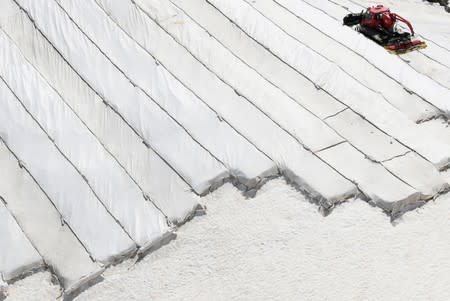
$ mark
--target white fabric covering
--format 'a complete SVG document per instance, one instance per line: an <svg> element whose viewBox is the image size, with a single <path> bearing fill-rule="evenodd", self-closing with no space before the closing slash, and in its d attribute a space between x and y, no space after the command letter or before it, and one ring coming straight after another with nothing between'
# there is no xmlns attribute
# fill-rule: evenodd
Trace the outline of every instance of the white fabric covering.
<svg viewBox="0 0 450 301"><path fill-rule="evenodd" d="M262 178L276 175L277 171L274 163L252 145L230 126L217 117L217 113L213 111L162 66L150 55L115 25L93 0L89 0L81 2L68 0L58 1L82 30L121 71L131 81L147 94L184 127L191 136L221 161L240 182L250 188L255 185L253 178L258 177Z"/></svg>
<svg viewBox="0 0 450 301"><path fill-rule="evenodd" d="M317 85L337 98L357 112L361 114L374 124L416 151L440 168L447 166L450 161L450 146L444 144L433 136L426 132L389 104L378 94L369 90L341 70L333 63L315 53L286 34L245 2L236 0L231 1L219 0L210 0L216 7L240 26L251 36L280 56L292 66L313 80Z"/></svg>
<svg viewBox="0 0 450 301"><path fill-rule="evenodd" d="M135 245L106 210L81 176L70 163L57 149L53 143L21 105L3 81L0 81L0 135L6 144L31 173L38 183L46 192L54 203L63 218L71 227L93 257L101 262L109 262L121 255L130 253L135 249ZM0 35L1 41L0 45L4 46L4 35Z"/></svg>
<svg viewBox="0 0 450 301"><path fill-rule="evenodd" d="M5 206L4 202L9 202L0 195L0 277L0 287L2 286L1 279L8 281L20 276L25 273L42 266L43 262L40 256L20 228L16 221Z"/></svg>
<svg viewBox="0 0 450 301"><path fill-rule="evenodd" d="M7 37L3 34L0 39L3 54L0 60L0 74L26 110L55 144L62 153L86 180L95 195L135 242L140 246L146 245L159 238L169 229L162 213L151 203L144 199L142 192L112 156L108 154L101 144L70 108L66 105L61 97L56 93L24 58ZM147 227L141 227L144 222Z"/></svg>

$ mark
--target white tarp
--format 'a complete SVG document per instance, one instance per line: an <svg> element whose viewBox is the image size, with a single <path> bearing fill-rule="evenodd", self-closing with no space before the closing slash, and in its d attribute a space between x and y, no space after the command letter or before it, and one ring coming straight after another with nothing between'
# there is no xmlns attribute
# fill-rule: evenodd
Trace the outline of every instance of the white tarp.
<svg viewBox="0 0 450 301"><path fill-rule="evenodd" d="M187 51L174 41L162 30L157 31L154 24L146 15L141 12L139 17L135 18L139 13L131 3L110 1L102 4L111 16L128 29L131 35L149 51L153 53L159 61L167 66L181 80L213 108L234 127L240 129L245 136L275 161L298 186L319 198L327 198L333 202L341 201L355 192L355 186L346 180L306 150L291 136L262 114L257 108L235 93L233 89L223 82L190 55ZM195 78L191 76L192 72L196 74ZM160 41L156 44L152 44L155 40ZM274 107L280 104L274 103ZM316 141L320 141L320 135ZM314 129L309 129L312 133Z"/></svg>
<svg viewBox="0 0 450 301"><path fill-rule="evenodd" d="M23 274L44 265L40 256L24 234L16 221L5 206L5 202L9 201L0 195L0 289L1 287L1 278L5 281L9 281L21 276Z"/></svg>
<svg viewBox="0 0 450 301"><path fill-rule="evenodd" d="M420 50L420 52L445 65L448 67L450 66L450 58L449 53L450 47L445 47L442 36L436 39L433 37L433 33L430 33L428 26L431 25L435 31L440 31L439 27L446 27L446 23L441 21L448 18L448 14L439 12L439 16L433 8L420 1L415 5L406 2L404 3L399 2L391 3L389 5L392 11L401 15L410 21L415 30L415 34L417 38L425 40L427 42L428 48ZM325 0L306 0L309 4L326 11L326 13L338 20L342 20L343 16L350 12L359 12L375 4L369 2L358 4L358 2L351 0L335 0L331 1ZM416 19L418 6L422 9L421 16L423 16ZM402 8L407 11L407 15L403 10L398 10L397 7ZM423 20L432 20L432 22L423 22ZM406 26L401 23L402 28Z"/></svg>
<svg viewBox="0 0 450 301"><path fill-rule="evenodd" d="M351 142L351 144L361 151L367 156L373 160L381 162L404 154L410 150L382 132L361 117L350 110L346 110L326 120L331 126L344 136Z"/></svg>
<svg viewBox="0 0 450 301"><path fill-rule="evenodd" d="M406 15L400 10L391 7L391 11L398 13L411 21L415 31L415 38L426 41L428 47L402 56L412 67L424 73L441 82L448 83L448 78L446 81L444 72L450 68L450 58L449 51L427 38L422 36L424 33L419 23L412 22L410 18L415 16L410 13ZM324 13L334 19L339 23L342 23L343 17L349 13L358 13L375 3L369 3L366 5L357 5L357 3L346 0L323 1L311 0L303 0L312 6L319 9ZM409 31L402 22L398 24L405 30L403 31ZM428 66L432 67L434 69L427 69ZM420 64L420 62L424 62L426 64ZM436 16L433 11L433 16Z"/></svg>
<svg viewBox="0 0 450 301"><path fill-rule="evenodd" d="M37 182L45 191L60 212L63 219L67 222L95 259L107 263L125 254L131 253L136 247L134 243L125 233L103 206L82 177L71 164L57 149L53 143L21 105L3 81L0 81L0 135L6 144L30 172ZM7 46L0 42L2 50ZM0 35L3 42L5 36ZM20 83L27 83L21 79Z"/></svg>
<svg viewBox="0 0 450 301"><path fill-rule="evenodd" d="M274 80L278 79L282 79L279 84L288 83L282 88L287 91L289 88L296 87L305 90L306 87L301 81L297 80L299 76L295 73L289 73L290 67L279 61L274 60L275 56L271 54L267 50L250 38L245 36L239 29L225 18L212 6L201 0L191 0L187 1L176 1L188 14L196 19L207 31L217 37L219 37L222 44L237 53L247 64L251 64L256 69L267 77L272 76ZM213 57L220 53L220 47L216 46L213 39L209 37L201 40L202 43L197 42L201 39L193 39L192 37L202 36L201 34L193 29L196 25L179 10L171 8L169 3L164 5L168 7L158 8L164 6L157 1L145 0L141 0L143 6L149 13L161 20L160 23L163 26L182 43L188 47L192 44L193 46L189 48L206 63L212 62L216 65L221 65L220 60L208 60L209 57ZM362 148L370 149L371 145L371 141L357 141L353 132L340 131L339 127L334 129L354 145L363 143ZM304 105L313 110L318 103L324 104L324 101L316 102L317 98L312 97L305 99L309 101ZM410 131L419 127L413 123L409 122L409 125L405 125L404 132ZM384 113L379 111L379 116L375 116L382 122L386 122L382 119ZM328 95L326 100L331 102L335 100ZM321 105L320 110L327 111L326 106ZM422 131L421 135L429 136L428 132ZM371 151L379 150L384 153L385 151L378 147ZM416 132L412 137L420 135ZM334 126L327 120L326 121L329 125ZM290 82L294 78L296 82ZM177 17L169 18L170 15ZM385 121L393 121L388 119Z"/></svg>
<svg viewBox="0 0 450 301"><path fill-rule="evenodd" d="M80 28L123 73L133 84L140 88L167 111L169 115L175 119L202 145L223 163L240 182L249 188L253 188L255 184L254 178L264 178L276 175L277 171L275 164L252 145L234 129L217 117L217 113L212 110L161 65L149 54L115 25L93 0L88 0L81 2L69 0L57 0Z"/></svg>
<svg viewBox="0 0 450 301"><path fill-rule="evenodd" d="M85 282L97 277L103 270L96 264L91 259L81 243L77 239L68 226L64 224L59 213L44 193L25 170L20 168L17 161L4 144L0 142L0 185L0 195L7 200L7 207L19 223L22 230L45 261L57 275L60 282L67 294Z"/></svg>
<svg viewBox="0 0 450 301"><path fill-rule="evenodd" d="M250 72L246 72L245 65L234 57L221 45L216 42L203 30L199 30L197 25L187 18L181 18L183 13L164 2L145 0L140 0L144 9L156 19L161 20L160 24L173 34L178 41L183 44L200 58L203 64L211 67L219 76L227 78L235 86L239 86L241 82L249 83L243 86L251 87L250 93L252 101L257 103L265 100L265 94L251 94L252 91L267 91L267 82L252 87L252 81L256 81ZM134 21L139 14L133 6L124 2L117 3L113 1L109 1L106 9L113 18L120 18L124 22L128 21L133 31L143 43L158 54L158 58L175 70L181 69L185 76L179 71L178 75L186 83L191 82L198 87L196 91L206 86L201 84L208 75L201 76L203 70L195 65L196 61L189 57L181 50L179 45L164 37L164 32L159 34L152 22L144 22L145 16L141 16L137 19L140 23ZM333 127L333 116L325 120L344 138L360 149L366 150L365 154L373 158L372 152L380 152L379 161L386 160L404 153L408 150L404 147L398 147L390 152L399 143L374 127L366 121L360 122L362 129L351 124L351 131L344 127ZM303 124L304 130L302 131L292 127L291 133L296 133L298 138L305 146L314 151L320 150L319 145L324 149L325 141L329 142L318 124L309 122L297 115L299 121ZM280 102L280 97L275 98L268 98L267 112L279 110L283 111L280 107L286 106L286 102ZM377 142L372 139L365 139L368 127L373 136L379 137L378 141L384 141L388 148L374 147ZM212 92L209 84L207 89L216 99L218 95L225 97L224 92ZM185 74L194 69L199 76L193 79ZM173 14L179 17L172 20L173 26L167 21ZM347 112L342 116L353 115L353 119L358 119L357 115L351 112ZM157 46L150 42L154 39L160 41ZM175 63L173 57L184 58ZM330 146L339 142L335 140ZM125 12L128 12L128 18L125 17ZM183 27L175 25L183 23ZM291 112L299 113L290 108ZM208 59L219 57L222 59ZM187 63L190 58L192 63ZM285 121L291 121L288 117ZM195 5L199 5L195 0ZM252 79L247 82L248 78Z"/></svg>
<svg viewBox="0 0 450 301"><path fill-rule="evenodd" d="M183 43L186 49L182 48L165 35L164 31L160 29L132 4L122 3L118 4L112 1L98 0L112 18L118 20L139 41L150 51L154 52L159 60L177 72L177 77L190 84L199 95L204 95L214 107L218 107L223 116L234 122L237 128L251 127L243 121L236 120L238 114L234 112L228 112L224 106L220 107L221 103L229 103L231 99L236 99L233 103L233 108L242 108L236 111L245 112L246 116L255 115L250 108L231 95L232 91L226 92L226 85L218 81L202 66L185 51L188 49L195 53L205 66L210 66L220 77L228 77L234 86L239 85L237 81L233 81L233 76L239 78L242 68L222 45L218 44L206 33L174 7L164 2L145 0L138 1L142 8L173 35L176 40ZM336 115L331 117L326 120L334 129L368 157L378 161L390 160L395 157L404 155L410 150L384 133L350 110L346 110ZM280 154L289 154L289 139L279 145L271 146L280 149ZM418 187L423 188L426 181L416 177L410 181L416 184L421 183ZM442 179L438 179L432 187L442 188ZM269 126L263 131L268 139L270 132L277 133L277 130L268 130ZM311 139L302 140L301 134L300 139L307 147L311 147ZM193 69L198 75L194 81L188 74ZM262 149L268 149L267 153L272 157L275 152L266 146ZM286 160L287 167L293 167L294 160ZM437 172L433 166L427 166L430 173ZM190 1L194 4L188 7L194 8L200 4L195 1ZM429 195L429 189L420 189L425 195ZM274 107L283 105L283 104L272 101ZM249 137L256 137L256 129L254 133L248 133ZM177 62L173 62L173 57L181 58ZM152 44L153 39L160 42L156 45ZM233 67L228 68L229 62L234 62ZM261 121L253 120L253 123L261 124ZM224 97L222 102L216 95ZM221 59L208 59L215 57L221 57ZM320 141L320 133L316 139ZM284 137L278 133L277 137ZM211 84L204 85L205 81ZM310 132L316 132L312 128ZM178 16L173 18L169 16Z"/></svg>
<svg viewBox="0 0 450 301"><path fill-rule="evenodd" d="M334 166L343 173L348 178L358 183L358 187L369 197L371 202L387 211L393 216L397 216L414 207L424 204L421 200L422 194L390 173L379 164L371 162L365 158L363 153L359 152L346 142L335 147L319 152L319 156Z"/></svg>
<svg viewBox="0 0 450 301"><path fill-rule="evenodd" d="M76 27L67 17L63 18L63 12L54 1L43 1L21 0L17 1L32 17L35 23L58 50L87 82L101 95L105 101L124 117L143 138L147 144L151 146L171 164L198 193L205 193L209 191L210 187L216 185L229 177L229 173L223 165L211 156L209 152L191 138L187 133L141 90L132 85L129 81ZM86 58L89 58L89 64L86 64Z"/></svg>
<svg viewBox="0 0 450 301"><path fill-rule="evenodd" d="M214 5L252 37L288 62L292 66L313 80L316 84L365 117L379 128L383 130L415 150L434 164L439 168L447 166L450 161L450 146L443 143L430 133L424 131L400 112L389 104L378 94L369 90L342 71L338 66L320 56L287 35L262 15L256 11L244 1L210 0Z"/></svg>
<svg viewBox="0 0 450 301"><path fill-rule="evenodd" d="M13 3L11 9L14 14L14 18L9 18L9 22L2 22L1 26L18 46L23 54L46 79L50 85L54 87L104 145L117 159L134 179L142 188L148 196L168 217L172 222L182 222L191 214L198 204L198 197L175 171L151 149L145 146L139 137L110 107L105 105L102 100L76 73L64 60L44 37L34 27L27 15Z"/></svg>
<svg viewBox="0 0 450 301"><path fill-rule="evenodd" d="M96 196L136 243L140 246L147 245L160 238L168 231L168 226L164 216L153 204L145 199L143 193L111 155L106 151L98 140L81 121L78 117L25 59L20 53L19 49L12 44L10 39L0 32L0 46L2 50L2 55L0 59L0 74L23 106L63 154L86 179Z"/></svg>

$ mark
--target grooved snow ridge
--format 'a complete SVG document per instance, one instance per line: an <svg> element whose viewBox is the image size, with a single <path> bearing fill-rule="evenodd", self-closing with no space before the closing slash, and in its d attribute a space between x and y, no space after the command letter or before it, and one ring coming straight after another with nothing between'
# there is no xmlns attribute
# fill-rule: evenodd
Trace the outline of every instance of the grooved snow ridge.
<svg viewBox="0 0 450 301"><path fill-rule="evenodd" d="M301 0L125 0L3 0L0 16L0 172L4 180L0 184L0 232L4 238L0 243L0 297L5 285L43 267L55 274L67 297L96 281L106 267L134 256L142 256L173 238L176 226L184 223L200 210L199 198L229 181L250 198L270 179L281 176L303 193L326 214L346 199L360 197L384 210L392 220L448 191L450 187L440 172L450 166L450 133L441 118L450 116L450 80L439 73L430 73L422 64L432 64L442 72L449 72L448 49L439 43L403 58L392 56L349 28L338 28L340 15L351 7L352 0L317 1Z"/></svg>

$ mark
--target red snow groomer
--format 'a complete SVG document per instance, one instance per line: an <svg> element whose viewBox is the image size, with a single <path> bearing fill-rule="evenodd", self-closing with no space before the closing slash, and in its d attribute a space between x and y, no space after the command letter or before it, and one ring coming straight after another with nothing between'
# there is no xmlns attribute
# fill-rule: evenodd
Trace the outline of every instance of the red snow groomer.
<svg viewBox="0 0 450 301"><path fill-rule="evenodd" d="M414 31L412 26L409 21L398 15L392 12L386 7L382 5L376 5L378 6L370 7L360 13L351 13L344 17L343 21L344 25L354 27L355 29L384 47L387 50L392 53L400 54L427 47L425 42L418 40L412 40L412 36L414 36ZM405 23L411 32L403 32L396 26L398 21Z"/></svg>

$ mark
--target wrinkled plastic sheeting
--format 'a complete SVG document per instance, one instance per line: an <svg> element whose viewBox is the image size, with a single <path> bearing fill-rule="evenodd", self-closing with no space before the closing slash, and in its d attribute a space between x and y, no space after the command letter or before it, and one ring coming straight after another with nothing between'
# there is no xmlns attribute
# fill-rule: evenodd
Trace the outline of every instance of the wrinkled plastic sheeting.
<svg viewBox="0 0 450 301"><path fill-rule="evenodd" d="M21 52L59 93L104 145L117 159L124 167L136 182L141 186L145 193L163 212L172 222L181 223L189 217L198 205L198 197L175 171L161 158L152 149L145 146L137 134L120 117L111 107L105 105L100 97L84 82L34 26L28 16L11 1L13 6L14 18L1 24L3 29L19 47Z"/></svg>
<svg viewBox="0 0 450 301"><path fill-rule="evenodd" d="M22 165L26 167L56 206L64 221L68 223L89 252L95 259L105 263L109 263L122 256L135 250L136 246L101 204L80 174L74 168L71 164L57 149L53 143L21 105L18 100L4 82L0 80L0 135L7 145L18 158ZM3 48L11 46L4 44L4 36L0 35L3 41L0 45ZM9 71L16 70L12 67ZM23 79L19 82L26 83ZM6 52L2 49L2 53Z"/></svg>
<svg viewBox="0 0 450 301"><path fill-rule="evenodd" d="M0 277L5 281L10 281L24 274L42 266L43 262L40 256L24 234L14 218L6 208L4 202L8 202L0 195ZM1 285L1 278L0 280L0 287Z"/></svg>
<svg viewBox="0 0 450 301"><path fill-rule="evenodd" d="M150 244L168 231L168 226L163 215L152 203L145 200L142 192L111 155L107 153L101 144L57 94L22 56L19 49L13 45L5 35L1 33L0 38L3 54L0 60L0 73L11 89L29 113L65 156L86 179L98 198L138 245L142 246Z"/></svg>
<svg viewBox="0 0 450 301"><path fill-rule="evenodd" d="M356 187L321 161L311 153L307 151L294 139L247 101L236 94L233 89L221 81L190 55L166 33L159 31L160 35L156 36L154 31L148 27L155 24L145 15L136 18L137 12L131 3L124 2L104 1L102 5L111 16L120 20L120 24L128 23L127 28L134 33L132 37L137 36L136 40L147 46L149 50L179 78L188 85L210 105L235 127L239 129L244 135L278 164L288 178L312 197L317 200L325 199L333 203L342 201L356 192ZM193 45L197 45L197 39L186 39L192 41ZM158 45L152 46L153 39L159 41ZM178 62L171 62L174 58L178 58ZM136 19L144 23L134 23ZM191 76L192 72L196 74L195 78ZM273 141L280 141L280 143L273 143ZM158 2L163 6L164 2Z"/></svg>
<svg viewBox="0 0 450 301"><path fill-rule="evenodd" d="M450 151L449 146L444 144L435 137L426 132L400 112L389 104L378 94L369 90L345 73L336 65L315 53L286 34L245 2L241 1L211 0L214 5L252 37L270 49L299 71L307 76L320 87L346 104L380 128L415 150L434 164L438 168L446 167L450 161ZM367 103L367 99L372 100Z"/></svg>
<svg viewBox="0 0 450 301"><path fill-rule="evenodd" d="M103 97L104 101L122 115L125 119L139 134L147 144L164 157L167 162L174 167L193 188L199 194L207 193L211 188L221 184L225 180L229 178L229 171L206 150L196 142L169 116L141 90L134 86L130 82L78 29L68 18L55 1L43 1L19 0L18 2L30 15L49 40L87 82ZM89 57L90 63L86 65L86 57Z"/></svg>
<svg viewBox="0 0 450 301"><path fill-rule="evenodd" d="M273 162L265 156L234 129L218 118L217 113L213 111L171 74L148 53L118 27L101 9L93 0L88 0L80 2L69 0L57 0L75 22L105 54L135 84L147 93L189 132L193 137L216 157L230 170L232 175L241 183L250 189L255 187L259 181L254 181L254 178L269 178L275 176L278 170Z"/></svg>
<svg viewBox="0 0 450 301"><path fill-rule="evenodd" d="M0 142L0 185L0 194L8 201L7 207L19 223L22 230L43 258L45 262L57 276L61 285L67 294L99 275L104 270L93 262L89 255L67 225L62 222L59 213L27 172L19 166L17 161L4 144Z"/></svg>

